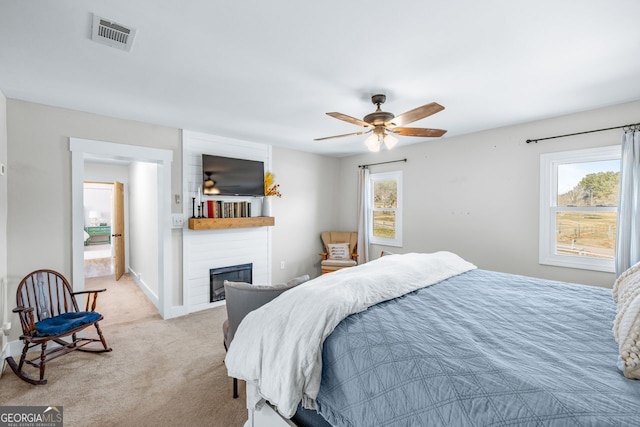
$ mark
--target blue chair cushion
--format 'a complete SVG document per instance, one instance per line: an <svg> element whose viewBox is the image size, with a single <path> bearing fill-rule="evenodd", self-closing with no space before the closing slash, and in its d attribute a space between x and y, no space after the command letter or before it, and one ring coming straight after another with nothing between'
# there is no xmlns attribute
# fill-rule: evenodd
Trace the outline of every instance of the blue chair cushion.
<svg viewBox="0 0 640 427"><path fill-rule="evenodd" d="M58 336L84 325L91 324L99 320L102 314L95 312L68 312L53 317L42 320L36 323L36 332L38 336Z"/></svg>

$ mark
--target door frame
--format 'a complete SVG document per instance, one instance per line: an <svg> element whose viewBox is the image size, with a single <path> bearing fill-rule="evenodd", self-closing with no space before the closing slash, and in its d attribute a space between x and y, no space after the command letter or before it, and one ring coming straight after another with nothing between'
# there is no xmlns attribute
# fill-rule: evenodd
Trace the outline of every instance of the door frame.
<svg viewBox="0 0 640 427"><path fill-rule="evenodd" d="M158 164L158 180L157 193L158 205L156 210L158 217L158 304L157 308L163 319L173 317L172 308L172 289L171 285L172 269L171 208L171 164L173 157L173 152L169 150L92 140L70 137L70 149L72 156L72 279L74 291L81 291L85 290L83 233L84 227L84 200L83 187L85 171L85 160L100 159L126 160Z"/></svg>

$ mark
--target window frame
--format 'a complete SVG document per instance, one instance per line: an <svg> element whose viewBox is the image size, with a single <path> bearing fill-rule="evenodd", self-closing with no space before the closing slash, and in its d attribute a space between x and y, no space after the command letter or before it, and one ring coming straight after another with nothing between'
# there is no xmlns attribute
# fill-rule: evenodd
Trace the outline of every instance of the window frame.
<svg viewBox="0 0 640 427"><path fill-rule="evenodd" d="M403 247L403 233L402 220L403 214L402 203L403 199L402 194L402 181L403 175L402 171L388 171L369 175L368 186L369 186L368 197L369 225L368 229L369 237L369 243L378 245L398 247ZM397 183L397 206L394 208L374 208L374 190L376 181L385 181L387 180L395 180ZM395 223L396 237L393 239L374 236L373 231L374 211L395 211Z"/></svg>
<svg viewBox="0 0 640 427"><path fill-rule="evenodd" d="M615 272L615 259L603 259L556 253L556 236L557 229L556 220L558 212L572 211L585 212L618 212L618 206L613 207L579 206L557 206L558 194L558 166L570 163L581 163L597 161L616 160L621 159L621 150L619 145L541 154L540 159L540 213L539 246L539 264L606 272Z"/></svg>

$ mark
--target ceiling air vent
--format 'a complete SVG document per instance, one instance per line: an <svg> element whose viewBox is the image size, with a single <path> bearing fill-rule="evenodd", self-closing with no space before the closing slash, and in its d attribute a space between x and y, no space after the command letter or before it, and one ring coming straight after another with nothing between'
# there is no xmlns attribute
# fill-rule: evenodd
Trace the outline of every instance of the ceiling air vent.
<svg viewBox="0 0 640 427"><path fill-rule="evenodd" d="M94 14L93 17L92 40L115 48L130 52L133 44L134 37L136 33L136 29L129 28L107 19L98 16Z"/></svg>

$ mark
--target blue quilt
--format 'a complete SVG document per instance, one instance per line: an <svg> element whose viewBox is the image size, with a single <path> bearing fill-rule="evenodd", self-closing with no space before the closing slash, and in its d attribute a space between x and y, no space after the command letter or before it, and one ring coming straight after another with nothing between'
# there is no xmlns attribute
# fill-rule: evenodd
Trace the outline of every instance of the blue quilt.
<svg viewBox="0 0 640 427"><path fill-rule="evenodd" d="M616 309L608 289L541 280L477 269L373 307L344 319L324 342L322 382L317 400L319 413L335 426L640 426L640 381L627 380L616 367L618 350L611 331Z"/></svg>

